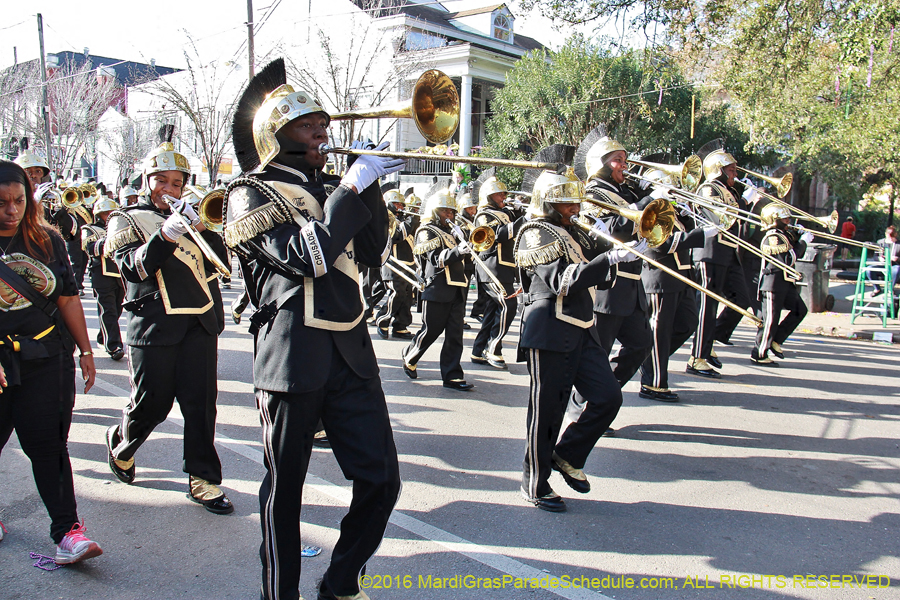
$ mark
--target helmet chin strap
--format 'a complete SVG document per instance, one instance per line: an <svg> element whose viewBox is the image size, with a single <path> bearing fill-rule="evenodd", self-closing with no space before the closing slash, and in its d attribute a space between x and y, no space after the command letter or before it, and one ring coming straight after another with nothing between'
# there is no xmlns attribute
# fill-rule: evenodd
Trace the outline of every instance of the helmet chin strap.
<svg viewBox="0 0 900 600"><path fill-rule="evenodd" d="M308 175L316 176L315 175L319 168L311 166L307 158L308 153L313 152L318 155L318 146L312 146L285 138L276 134L276 138L280 147L278 155L275 157L275 161L297 170Z"/></svg>

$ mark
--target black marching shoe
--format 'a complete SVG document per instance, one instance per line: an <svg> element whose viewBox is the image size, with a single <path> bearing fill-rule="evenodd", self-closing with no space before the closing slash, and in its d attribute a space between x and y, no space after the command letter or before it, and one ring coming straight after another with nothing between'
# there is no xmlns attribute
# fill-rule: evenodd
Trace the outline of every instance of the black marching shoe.
<svg viewBox="0 0 900 600"><path fill-rule="evenodd" d="M546 495L539 497L530 497L524 489L520 490L525 499L540 509L551 512L565 512L567 509L564 500L552 490Z"/></svg>
<svg viewBox="0 0 900 600"><path fill-rule="evenodd" d="M328 439L326 432L323 430L315 433L313 438L312 445L319 448L331 448L330 442Z"/></svg>
<svg viewBox="0 0 900 600"><path fill-rule="evenodd" d="M591 489L589 482L581 469L575 468L566 461L560 457L554 452L552 456L552 462L551 467L560 473L568 486L575 491L582 494L588 493Z"/></svg>
<svg viewBox="0 0 900 600"><path fill-rule="evenodd" d="M237 311L232 310L231 313L231 317L234 324L239 325L241 321L242 316L241 313L235 312Z"/></svg>
<svg viewBox="0 0 900 600"><path fill-rule="evenodd" d="M609 427L601 434L603 438L604 437L615 437L617 431L613 428Z"/></svg>
<svg viewBox="0 0 900 600"><path fill-rule="evenodd" d="M770 346L769 351L775 356L780 359L784 359L785 357L781 345L773 341Z"/></svg>
<svg viewBox="0 0 900 600"><path fill-rule="evenodd" d="M224 493L217 485L200 478L189 475L189 491L187 495L191 501L202 505L208 511L215 514L229 514L234 512L234 506Z"/></svg>
<svg viewBox="0 0 900 600"><path fill-rule="evenodd" d="M715 356L711 355L707 360L708 364L713 367L718 369L722 369L723 365L721 361Z"/></svg>
<svg viewBox="0 0 900 600"><path fill-rule="evenodd" d="M120 347L110 352L110 356L112 360L117 361L121 360L125 355L124 349Z"/></svg>
<svg viewBox="0 0 900 600"><path fill-rule="evenodd" d="M474 384L468 383L464 380L461 379L457 380L451 380L443 382L443 387L460 391L468 391L474 388Z"/></svg>
<svg viewBox="0 0 900 600"><path fill-rule="evenodd" d="M404 357L401 354L401 360L404 372L408 378L413 379L417 379L416 365L410 365L406 362Z"/></svg>
<svg viewBox="0 0 900 600"><path fill-rule="evenodd" d="M758 354L758 350L755 347L751 352L750 360L755 364L760 366L771 367L777 367L778 363L774 361L766 355L761 356Z"/></svg>
<svg viewBox="0 0 900 600"><path fill-rule="evenodd" d="M475 364L482 365L486 365L488 364L488 360L482 355L483 356L477 356L473 354L470 358L471 362Z"/></svg>
<svg viewBox="0 0 900 600"><path fill-rule="evenodd" d="M678 402L679 398L677 394L667 389L657 388L641 385L639 396L643 398L665 402Z"/></svg>
<svg viewBox="0 0 900 600"><path fill-rule="evenodd" d="M359 590L356 594L340 596L332 592L325 583L324 578L319 584L317 592L317 600L370 600L370 599L363 590Z"/></svg>
<svg viewBox="0 0 900 600"><path fill-rule="evenodd" d="M106 435L108 454L108 464L112 473L122 482L128 484L134 483L135 475L135 466L133 458L128 461L119 461L113 457L112 448L119 442L115 441L117 437L116 432L119 425L112 425L107 430Z"/></svg>
<svg viewBox="0 0 900 600"><path fill-rule="evenodd" d="M716 379L721 379L721 374L710 367L706 360L699 358L695 358L691 357L687 365L686 370L687 373L704 377Z"/></svg>
<svg viewBox="0 0 900 600"><path fill-rule="evenodd" d="M377 323L376 322L376 327L379 337L386 340L389 339L389 332L387 328L383 328L377 325Z"/></svg>
<svg viewBox="0 0 900 600"><path fill-rule="evenodd" d="M468 323L464 322L463 323L463 329L466 330L470 330L471 328L471 327Z"/></svg>
<svg viewBox="0 0 900 600"><path fill-rule="evenodd" d="M392 333L392 337L396 339L403 339L410 340L414 338L416 334L414 334L408 330L404 329L405 330L394 330Z"/></svg>
<svg viewBox="0 0 900 600"><path fill-rule="evenodd" d="M496 369L503 370L509 370L505 360L502 356L485 353L483 356L486 361L488 365Z"/></svg>

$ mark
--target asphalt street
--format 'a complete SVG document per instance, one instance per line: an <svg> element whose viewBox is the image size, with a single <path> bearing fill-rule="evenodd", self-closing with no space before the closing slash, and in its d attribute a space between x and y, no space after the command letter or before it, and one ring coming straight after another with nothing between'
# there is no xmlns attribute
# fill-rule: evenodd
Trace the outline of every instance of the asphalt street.
<svg viewBox="0 0 900 600"><path fill-rule="evenodd" d="M670 405L639 398L635 380L626 386L615 437L601 439L584 469L594 488L586 495L575 494L556 473L550 483L567 501L569 512L555 515L534 508L519 496L528 385L526 364L514 362L518 321L504 344L509 372L464 362L467 379L477 385L469 394L442 388L438 366L440 339L419 364L419 380L407 380L398 361L405 340L381 340L371 328L400 457L403 492L379 552L368 564L370 598L577 599L900 599L900 409L898 405L898 348L869 342L796 335L785 344L787 356L776 369L752 365L748 359L754 330L745 322L736 330L734 347L717 347L725 367L720 382L685 375L687 346L672 358L670 384L683 401ZM14 435L0 455L0 519L10 531L0 546L0 599L144 598L247 599L259 597L259 486L264 473L252 381L252 341L246 325L229 322L219 341L218 441L227 492L237 508L233 515L214 516L186 499L187 477L181 470L181 420L177 406L136 455L137 479L131 487L116 481L107 468L104 432L121 414L129 393L127 361L114 362L97 351L98 382L90 394L78 394L69 443L80 515L105 554L85 563L49 572L34 568L30 552L52 555L55 549L48 536L49 519L34 486L29 463ZM324 548L321 556L304 559L300 590L307 599L315 597L315 581L326 569L351 489L329 450L315 449L304 490L303 542ZM98 325L94 300L84 299L92 339ZM225 293L226 305L241 292L238 277ZM469 320L467 351L478 324Z"/></svg>

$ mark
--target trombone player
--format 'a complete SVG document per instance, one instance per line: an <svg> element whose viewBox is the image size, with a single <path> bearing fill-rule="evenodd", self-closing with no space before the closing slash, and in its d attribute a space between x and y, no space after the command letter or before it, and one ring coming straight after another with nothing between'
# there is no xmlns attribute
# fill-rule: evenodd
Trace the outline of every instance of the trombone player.
<svg viewBox="0 0 900 600"><path fill-rule="evenodd" d="M410 282L385 265L381 270L381 276L386 289L384 304L375 316L375 323L379 336L383 339L388 339L391 326L393 338L410 340L415 336L407 329L412 322L413 287ZM396 189L390 189L384 192L384 200L388 210L394 219L394 226L388 231L391 235L391 255L394 260L415 270L415 262L413 252L413 237L418 225L419 218L404 211L404 196Z"/></svg>
<svg viewBox="0 0 900 600"><path fill-rule="evenodd" d="M27 138L23 138L20 142L21 151L15 162L24 169L27 175L36 201L42 202L44 218L51 225L57 228L65 241L71 241L78 232L78 228L74 218L61 203L58 191L53 189L52 183L41 183L50 174L50 170L44 158L30 150Z"/></svg>

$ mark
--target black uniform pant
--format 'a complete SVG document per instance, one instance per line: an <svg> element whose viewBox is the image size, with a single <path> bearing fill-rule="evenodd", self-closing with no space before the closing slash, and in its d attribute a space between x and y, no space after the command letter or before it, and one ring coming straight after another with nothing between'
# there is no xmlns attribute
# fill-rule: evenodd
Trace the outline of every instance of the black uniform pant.
<svg viewBox="0 0 900 600"><path fill-rule="evenodd" d="M217 337L208 333L198 320L187 332L180 343L170 346L128 346L129 367L131 374L132 392L129 406L123 412L123 418L114 436L113 456L119 460L126 461L132 457L156 427L165 420L177 399L184 421L183 472L219 485L222 481L221 464L214 445L217 389Z"/></svg>
<svg viewBox="0 0 900 600"><path fill-rule="evenodd" d="M386 293L386 289L381 274L380 268L370 268L363 274L362 285L362 291L366 304L366 317L374 315L374 307L379 303Z"/></svg>
<svg viewBox="0 0 900 600"><path fill-rule="evenodd" d="M761 291L763 319L763 327L758 329L756 338L757 352L760 357L765 356L773 341L782 345L807 314L808 309L794 285L789 290L782 292L773 292ZM791 311L779 324L782 310Z"/></svg>
<svg viewBox="0 0 900 600"><path fill-rule="evenodd" d="M325 426L333 453L345 477L353 482L353 495L348 513L341 522L340 535L324 578L326 586L336 595L351 595L358 592L358 579L366 564L381 543L389 518L400 492L399 466L385 399L379 377L360 379L337 351L333 350L329 379L323 389L296 394L257 390L257 402L261 416L266 474L260 488L260 519L263 539L260 549L262 565L262 598L269 600L297 599L301 565L301 538L299 527L302 504L302 490L308 467L314 437L320 417Z"/></svg>
<svg viewBox="0 0 900 600"><path fill-rule="evenodd" d="M460 362L463 349L463 324L465 309L464 295L461 291L453 302L440 302L425 300L422 318L423 325L404 352L402 357L410 365L416 365L433 342L444 332L444 340L440 358L441 379L446 382L465 378Z"/></svg>
<svg viewBox="0 0 900 600"><path fill-rule="evenodd" d="M572 351L566 353L528 348L527 361L530 378L529 401L526 426L526 448L523 466L522 491L531 498L541 497L551 492L549 481L553 452L576 468L583 468L591 450L615 418L622 404L622 393L609 365L605 351L594 339L589 331L585 330L580 341ZM564 413L572 395L573 386L583 410L579 411L559 440L559 435Z"/></svg>
<svg viewBox="0 0 900 600"><path fill-rule="evenodd" d="M483 317L486 305L490 302L487 290L488 284L476 281L476 297L469 315L473 318Z"/></svg>
<svg viewBox="0 0 900 600"><path fill-rule="evenodd" d="M84 286L83 282L87 267L88 258L81 245L81 241L78 237L66 243L67 251L74 274L77 287L79 291L83 290Z"/></svg>
<svg viewBox="0 0 900 600"><path fill-rule="evenodd" d="M385 280L386 290L385 303L376 315L376 325L384 330L392 324L394 332L407 330L412 321L412 316L411 312L413 295L412 294L412 285L398 276L391 280Z"/></svg>
<svg viewBox="0 0 900 600"><path fill-rule="evenodd" d="M104 275L98 270L91 269L91 280L93 292L96 299L100 328L98 340L108 353L112 354L116 350L123 347L119 323L119 319L123 311L123 306L125 291L120 279Z"/></svg>
<svg viewBox="0 0 900 600"><path fill-rule="evenodd" d="M484 283L479 283L479 288L484 287L487 295L488 300L484 306L482 323L473 345L472 356L479 357L485 354L496 356L502 356L502 341L509 329L516 315L517 303L517 298L506 298L514 292L514 284L503 282L503 290L498 290L495 285Z"/></svg>
<svg viewBox="0 0 900 600"><path fill-rule="evenodd" d="M78 520L71 465L67 447L67 439L71 423L75 396L74 362L71 354L63 353L44 359L22 361L20 369L21 384L5 388L0 396L0 450L4 447L15 429L22 449L31 462L36 487L51 519L50 536L57 545Z"/></svg>
<svg viewBox="0 0 900 600"><path fill-rule="evenodd" d="M757 316L761 316L761 304L756 294L751 292L759 289L759 279L761 258L747 251L743 255L741 265L745 283L745 289L748 293L747 298L750 310ZM726 306L721 312L716 320L715 340L722 342L729 342L732 334L742 318L741 314Z"/></svg>
<svg viewBox="0 0 900 600"><path fill-rule="evenodd" d="M750 301L741 267L736 258L730 265L721 265L708 262L699 262L697 266L697 277L701 286L718 294L742 308L748 308ZM719 302L704 294L697 292L700 296L699 303L699 324L693 340L692 355L697 358L709 359L718 326L717 317ZM739 323L741 317L739 313L734 313ZM737 321L730 327L733 331ZM729 326L727 321L723 328Z"/></svg>
<svg viewBox="0 0 900 600"><path fill-rule="evenodd" d="M250 297L249 293L246 288L245 288L240 296L237 297L231 304L231 309L232 313L241 314L245 311L247 307L250 303Z"/></svg>
<svg viewBox="0 0 900 600"><path fill-rule="evenodd" d="M616 363L614 374L621 388L632 378L651 351L653 344L653 338L647 315L638 304L630 316L620 316L594 312L594 318L601 345L608 355L617 339L621 345L618 355L610 361Z"/></svg>
<svg viewBox="0 0 900 600"><path fill-rule="evenodd" d="M694 290L690 287L676 292L648 293L647 296L651 311L650 324L653 335L653 348L641 367L641 385L668 390L668 359L696 332L699 320Z"/></svg>

